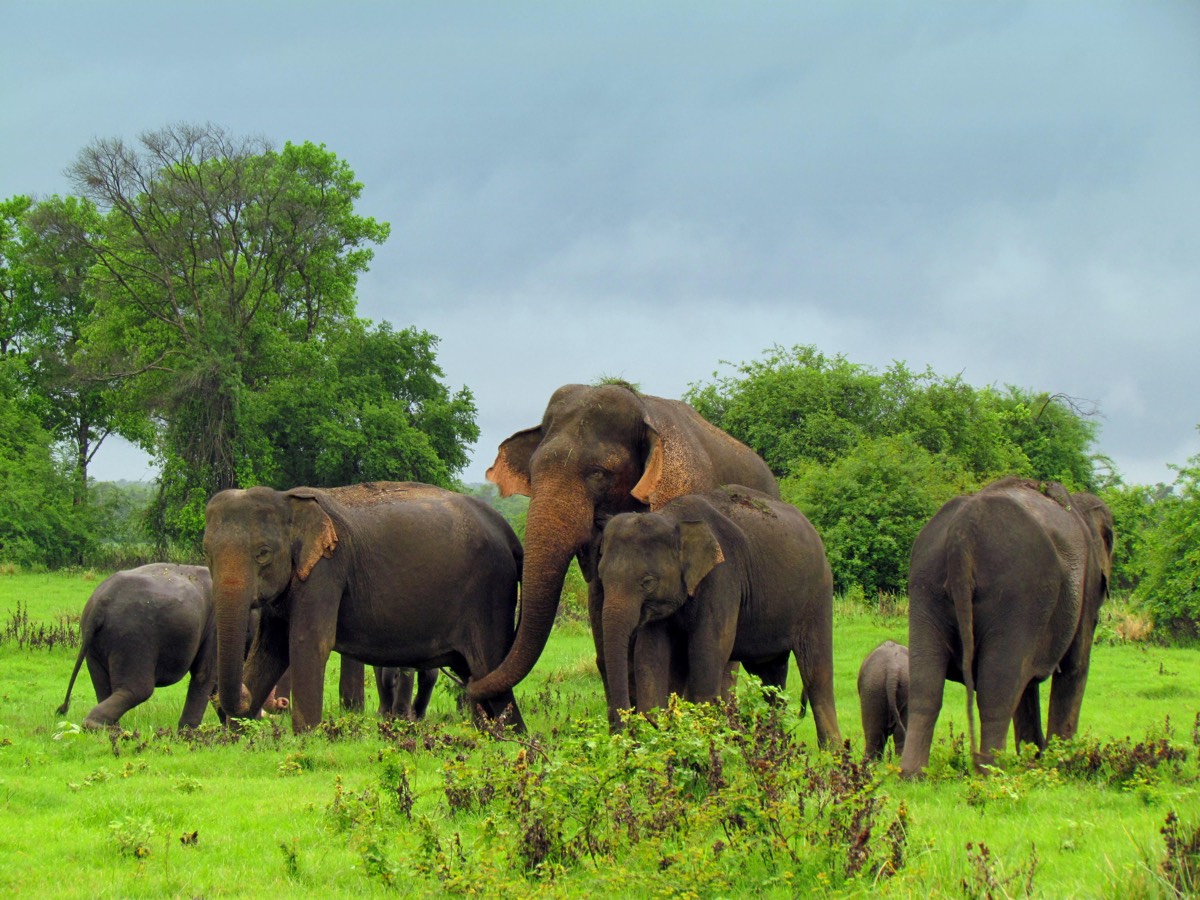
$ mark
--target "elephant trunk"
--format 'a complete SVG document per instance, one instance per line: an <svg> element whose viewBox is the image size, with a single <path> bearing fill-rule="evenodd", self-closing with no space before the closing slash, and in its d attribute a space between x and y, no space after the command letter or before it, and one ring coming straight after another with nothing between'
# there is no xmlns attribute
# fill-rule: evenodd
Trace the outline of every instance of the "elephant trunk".
<svg viewBox="0 0 1200 900"><path fill-rule="evenodd" d="M609 721L611 730L615 732L622 730L620 711L632 706L629 678L632 639L640 617L640 604L625 602L619 597L606 596L603 614L603 636L605 667L607 675Z"/></svg>
<svg viewBox="0 0 1200 900"><path fill-rule="evenodd" d="M487 700L509 691L529 673L543 651L557 612L566 573L573 556L590 541L594 515L590 504L581 499L565 502L562 493L547 502L536 491L528 508L522 576L520 617L514 642L502 663L495 670L468 685L468 697L473 702Z"/></svg>
<svg viewBox="0 0 1200 900"><path fill-rule="evenodd" d="M245 646L252 592L245 579L238 577L220 577L214 572L214 603L216 615L218 658L218 695L222 710L229 716L244 717L249 714L249 696L243 685Z"/></svg>

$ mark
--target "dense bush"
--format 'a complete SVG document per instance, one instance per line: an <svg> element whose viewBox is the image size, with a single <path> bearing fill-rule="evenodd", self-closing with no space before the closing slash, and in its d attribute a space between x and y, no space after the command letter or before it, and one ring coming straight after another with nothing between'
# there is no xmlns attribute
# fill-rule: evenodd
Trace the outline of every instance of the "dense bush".
<svg viewBox="0 0 1200 900"><path fill-rule="evenodd" d="M1195 638L1200 632L1200 455L1192 458L1186 466L1179 468L1174 493L1158 502L1162 512L1145 533L1145 576L1138 585L1136 596L1155 620L1156 627L1178 637Z"/></svg>
<svg viewBox="0 0 1200 900"><path fill-rule="evenodd" d="M784 496L803 510L823 536L839 590L859 583L868 594L905 591L910 548L922 525L953 495L977 489L998 477L1011 474L1062 481L1071 491L1095 488L1094 459L1089 450L1096 428L1068 398L1009 387L1003 391L973 388L957 377L943 378L929 370L916 374L898 361L882 373L804 345L787 350L776 345L760 360L740 365L733 376L690 387L687 398L703 416L755 449L781 479Z"/></svg>

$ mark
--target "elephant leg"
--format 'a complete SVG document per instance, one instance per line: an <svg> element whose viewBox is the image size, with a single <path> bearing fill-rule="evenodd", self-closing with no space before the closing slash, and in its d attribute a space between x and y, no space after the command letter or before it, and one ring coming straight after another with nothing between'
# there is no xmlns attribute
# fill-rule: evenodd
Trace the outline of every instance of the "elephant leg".
<svg viewBox="0 0 1200 900"><path fill-rule="evenodd" d="M112 692L111 681L107 667L104 662L89 656L86 661L88 670L94 689L98 703L102 702L110 696Z"/></svg>
<svg viewBox="0 0 1200 900"><path fill-rule="evenodd" d="M339 691L342 708L348 711L361 712L365 709L365 666L362 662L342 656L339 680Z"/></svg>
<svg viewBox="0 0 1200 900"><path fill-rule="evenodd" d="M605 689L606 702L608 698L608 682L604 655L603 624L603 588L599 578L594 578L588 585L588 606L589 622L593 636L596 653L596 664Z"/></svg>
<svg viewBox="0 0 1200 900"><path fill-rule="evenodd" d="M778 691L772 699L774 701L781 701L785 690L789 663L790 665L790 654L786 654L779 658L765 662L755 663L743 662L743 666L748 673L759 678L765 687L774 688Z"/></svg>
<svg viewBox="0 0 1200 900"><path fill-rule="evenodd" d="M377 715L382 718L392 717L394 706L394 684L389 674L389 667L373 666L374 676L377 690L378 702Z"/></svg>
<svg viewBox="0 0 1200 900"><path fill-rule="evenodd" d="M921 773L927 766L935 728L942 704L944 691L952 657L945 635L932 623L923 621L910 612L909 647L909 687L907 733L902 759L902 775L911 778Z"/></svg>
<svg viewBox="0 0 1200 900"><path fill-rule="evenodd" d="M1019 750L1021 743L1033 743L1040 751L1045 749L1046 741L1041 724L1039 683L1031 681L1026 687L1019 702L1013 720L1015 744Z"/></svg>
<svg viewBox="0 0 1200 900"><path fill-rule="evenodd" d="M201 724L210 698L216 687L216 674L213 670L206 678L196 672L191 675L184 705L178 728L195 728Z"/></svg>
<svg viewBox="0 0 1200 900"><path fill-rule="evenodd" d="M110 657L108 673L114 688L110 694L90 711L84 721L85 727L98 728L114 724L129 710L150 698L154 690L152 663Z"/></svg>
<svg viewBox="0 0 1200 900"><path fill-rule="evenodd" d="M423 719L428 708L439 674L438 669L424 669L416 671L417 689L416 696L413 706L413 712L416 719Z"/></svg>
<svg viewBox="0 0 1200 900"><path fill-rule="evenodd" d="M832 632L801 638L794 650L797 665L802 681L803 689L812 708L819 747L840 746L842 739L837 718L833 681L833 657Z"/></svg>
<svg viewBox="0 0 1200 900"><path fill-rule="evenodd" d="M632 669L636 676L638 687L638 694L632 698L636 711L644 712L650 709L663 707L667 704L672 678L672 638L664 622L655 622L638 629L634 637L632 659Z"/></svg>
<svg viewBox="0 0 1200 900"><path fill-rule="evenodd" d="M976 702L980 723L978 755L975 762L976 767L991 765L994 760L994 752L1005 748L1009 729L1027 686L1011 658L1012 652L1006 648L991 648L986 646L980 648L976 670Z"/></svg>
<svg viewBox="0 0 1200 900"><path fill-rule="evenodd" d="M1078 722L1088 674L1088 663L1085 658L1082 663L1071 668L1064 666L1054 674L1051 684L1049 701L1048 732L1049 736L1067 739L1074 737L1078 728Z"/></svg>

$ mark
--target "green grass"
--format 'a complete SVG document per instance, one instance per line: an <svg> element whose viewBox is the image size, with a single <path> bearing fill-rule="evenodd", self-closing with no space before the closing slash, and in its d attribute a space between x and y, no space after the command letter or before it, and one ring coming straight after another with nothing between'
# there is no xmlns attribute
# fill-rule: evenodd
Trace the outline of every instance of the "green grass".
<svg viewBox="0 0 1200 900"><path fill-rule="evenodd" d="M1174 809L1189 835L1200 825L1196 722L1200 707L1200 651L1135 644L1096 647L1078 740L1038 761L1009 754L1001 771L984 778L962 772L963 692L948 684L928 780L903 783L891 758L840 794L831 784L856 777L853 760L816 752L812 717L783 722L806 750L765 750L768 769L752 770L746 734L730 733L715 710L680 708L633 729L637 742L607 737L602 694L586 627L561 622L533 674L516 690L532 735L521 741L499 741L463 725L450 691L439 685L425 725L382 728L373 716L337 713L336 666L329 667L326 701L331 727L296 738L286 716L251 725L236 737L219 728L211 712L196 739L173 733L187 685L165 688L123 718L121 732L82 733L76 727L95 700L86 672L80 674L66 724L53 712L61 701L77 648L23 649L7 636L0 645L0 892L69 897L436 895L455 892L528 896L808 895L1019 896L1030 883L1036 896L1170 896L1158 868L1167 855L1160 830ZM855 679L861 658L886 637L906 643L905 619L872 615L840 603L835 628L837 702L842 733L861 749ZM99 576L0 574L0 632L21 604L31 621L52 625L78 614ZM876 816L868 844L877 859L890 847L885 832L902 814L907 822L904 865L889 879L846 875L847 845L829 836L870 804ZM1181 762L1116 771L1138 743L1187 754ZM774 806L762 786L774 777L801 788ZM1093 777L1072 774L1089 752L1105 763ZM746 715L765 716L745 689ZM793 670L789 690L794 706L801 688ZM542 865L526 873L531 853ZM398 806L408 796L411 820Z"/></svg>

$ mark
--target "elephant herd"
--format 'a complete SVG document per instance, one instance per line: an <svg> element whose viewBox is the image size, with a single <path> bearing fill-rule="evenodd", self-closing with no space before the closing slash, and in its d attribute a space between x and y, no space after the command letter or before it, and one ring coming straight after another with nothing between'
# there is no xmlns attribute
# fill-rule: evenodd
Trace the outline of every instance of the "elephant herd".
<svg viewBox="0 0 1200 900"><path fill-rule="evenodd" d="M295 731L321 721L326 662L335 650L361 693L363 664L375 665L381 715L422 715L440 668L464 684L472 712L523 728L513 689L530 672L548 641L570 560L577 559L588 584L588 612L612 730L621 730L624 712L662 706L671 692L694 701L714 700L727 690L735 664L782 690L794 656L822 746L842 743L834 702L832 579L821 538L797 508L780 500L775 478L759 456L681 402L643 395L621 384L563 386L552 395L540 424L505 439L487 476L506 495L530 497L523 545L500 514L476 498L417 483L373 483L334 488L225 490L207 504L203 567L154 565L116 574L95 590L81 617L82 644L71 683L86 659L99 702L84 722L93 728L110 724L160 686L191 676L180 727L198 725L213 693L221 718L257 716L286 672ZM1112 513L1091 494L1069 494L1058 483L1009 478L947 503L927 524L912 547L908 649L887 641L863 662L858 681L866 750L875 757L892 736L904 775L916 775L926 766L946 679L963 682L976 763L989 764L1013 722L1016 740L1044 746L1038 684L1051 677L1048 734L1069 737L1076 729L1099 607L1107 594L1113 540Z"/></svg>

